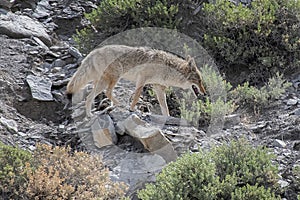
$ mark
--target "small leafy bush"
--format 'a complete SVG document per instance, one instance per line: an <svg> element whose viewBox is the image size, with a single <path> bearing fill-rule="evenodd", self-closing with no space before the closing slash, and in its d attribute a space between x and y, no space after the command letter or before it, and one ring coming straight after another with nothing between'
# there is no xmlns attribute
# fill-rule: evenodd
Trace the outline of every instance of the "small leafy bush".
<svg viewBox="0 0 300 200"><path fill-rule="evenodd" d="M205 47L217 61L220 65L226 68L237 66L247 66L251 72L248 78L249 81L262 81L266 77L273 76L278 70L282 73L290 70L299 68L300 64L300 28L299 23L300 5L300 1L286 0L281 1L273 0L259 0L253 1L248 5L244 5L240 3L236 4L230 1L217 0L215 3L203 3L203 9L199 13L197 26L198 25L204 28L203 42Z"/></svg>
<svg viewBox="0 0 300 200"><path fill-rule="evenodd" d="M239 85L233 89L230 83L225 81L212 67L204 66L201 70L206 89L210 96L204 99L206 100L194 100L191 93L185 93L180 101L180 107L181 117L191 122L194 126L198 127L199 123L199 119L207 119L220 118L232 113L236 108L246 106L246 108L251 108L255 113L259 113L264 108L271 104L274 101L280 98L280 96L284 94L287 88L291 86L291 83L286 81L278 72L274 77L270 78L266 85L260 88L249 85L249 82L245 82L243 85Z"/></svg>
<svg viewBox="0 0 300 200"><path fill-rule="evenodd" d="M188 93L184 98L180 100L180 109L181 117L189 121L194 125L192 126L198 127L199 123L199 120L205 118L203 119L209 120L209 119L217 117L222 118L226 115L232 113L233 110L235 106L233 105L231 101L225 102L219 98L218 98L216 102L212 102L207 96L203 102L202 100L198 100L191 102L188 101L188 99L191 99L192 94Z"/></svg>
<svg viewBox="0 0 300 200"><path fill-rule="evenodd" d="M231 142L229 146L223 145L214 149L210 154L215 164L217 169L216 173L221 180L225 180L228 175L236 177L239 185L245 186L248 184L253 186L256 184L259 186L263 186L267 188L272 187L277 181L277 169L270 160L274 158L274 154L269 154L267 149L260 147L253 148L248 143L243 140L236 142Z"/></svg>
<svg viewBox="0 0 300 200"><path fill-rule="evenodd" d="M177 199L199 199L199 197L204 200L210 200L215 199L219 191L218 186L220 184L218 179L215 175L215 166L210 160L210 158L201 152L196 154L187 154L180 158L175 162L173 162L166 167L162 171L158 176L155 184L148 184L145 189L138 192L138 197L144 200L157 199L166 199L170 200Z"/></svg>
<svg viewBox="0 0 300 200"><path fill-rule="evenodd" d="M10 198L14 199L21 198L22 194L20 193L21 189L20 187L22 187L27 181L27 172L25 169L26 163L30 162L32 159L31 153L18 148L6 145L0 142L0 194L1 194Z"/></svg>
<svg viewBox="0 0 300 200"><path fill-rule="evenodd" d="M275 194L270 191L270 189L265 189L265 188L261 186L259 187L256 185L253 186L248 184L247 185L236 189L232 194L231 196L231 200L266 200L277 199L281 199L280 197L276 198Z"/></svg>
<svg viewBox="0 0 300 200"><path fill-rule="evenodd" d="M273 155L269 154L267 150L252 147L242 139L238 141L233 141L228 145L225 144L212 150L211 152L188 153L179 158L176 162L171 163L158 174L156 182L152 184L147 184L145 189L138 191L138 197L144 200L165 199L175 200L180 199L184 200L193 199L213 200L222 199L232 199L247 200L258 199L273 200L281 198L275 196L274 192L276 188L274 185L278 180L276 167L270 162Z"/></svg>
<svg viewBox="0 0 300 200"><path fill-rule="evenodd" d="M295 175L295 184L297 188L300 188L300 166L299 165L295 167L294 166L293 172L294 177ZM300 193L297 197L298 200L300 200ZM298 190L299 192L299 189Z"/></svg>
<svg viewBox="0 0 300 200"><path fill-rule="evenodd" d="M149 0L103 0L100 4L97 9L95 9L90 13L85 14L86 19L90 21L91 25L83 30L78 31L77 35L74 38L80 49L84 50L88 52L93 48L92 44L95 43L95 39L99 31L107 37L125 30L133 28L146 27L153 27L176 28L179 24L181 20L177 15L179 7L179 1L174 0L170 1L164 0L155 1ZM88 45L86 44L91 43Z"/></svg>
<svg viewBox="0 0 300 200"><path fill-rule="evenodd" d="M232 91L230 93L231 98L238 104L243 105L247 105L254 108L254 111L258 111L269 104L273 101L279 98L285 92L287 88L291 86L291 82L286 82L283 78L283 76L278 73L277 73L275 77L270 78L266 86L264 86L259 89L253 86L249 86L249 82L244 83L242 86L240 85Z"/></svg>

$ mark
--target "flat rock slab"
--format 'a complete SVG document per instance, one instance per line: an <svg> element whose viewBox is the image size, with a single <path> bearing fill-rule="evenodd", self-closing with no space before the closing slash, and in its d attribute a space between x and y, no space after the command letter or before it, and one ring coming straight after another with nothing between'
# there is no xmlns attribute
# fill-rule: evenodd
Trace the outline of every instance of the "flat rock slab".
<svg viewBox="0 0 300 200"><path fill-rule="evenodd" d="M43 78L45 77L40 77L32 75L28 75L26 78L27 83L28 83L31 90L32 96L35 99L42 101L52 101L53 99L53 97L51 91L52 82L50 80Z"/></svg>
<svg viewBox="0 0 300 200"><path fill-rule="evenodd" d="M145 149L146 149L152 153L157 154L161 156L168 162L174 161L177 157L177 155L172 145L163 134L159 128L151 127L152 126L147 126L147 123L140 119L137 115L133 114L126 119L122 123L126 132L127 133L133 137L138 139L143 145Z"/></svg>
<svg viewBox="0 0 300 200"><path fill-rule="evenodd" d="M10 130L15 131L13 132L18 133L18 126L16 122L17 121L15 121L11 119L7 119L3 117L0 118L0 123L2 124Z"/></svg>
<svg viewBox="0 0 300 200"><path fill-rule="evenodd" d="M122 160L121 159L119 165L115 171L119 171L119 177L116 181L121 181L127 183L132 188L137 188L141 187L142 183L148 182L155 181L155 174L156 174L161 171L161 170L166 164L165 160L160 156L159 155L141 154L133 154L132 153L125 155L125 156Z"/></svg>
<svg viewBox="0 0 300 200"><path fill-rule="evenodd" d="M43 25L39 22L32 19L27 16L23 16L14 14L14 13L9 12L6 14L1 14L0 17L0 34L3 34L8 36L12 38L29 38L33 36L37 37L38 38L42 41L48 46L51 46L52 42L50 37L47 33L46 30Z"/></svg>

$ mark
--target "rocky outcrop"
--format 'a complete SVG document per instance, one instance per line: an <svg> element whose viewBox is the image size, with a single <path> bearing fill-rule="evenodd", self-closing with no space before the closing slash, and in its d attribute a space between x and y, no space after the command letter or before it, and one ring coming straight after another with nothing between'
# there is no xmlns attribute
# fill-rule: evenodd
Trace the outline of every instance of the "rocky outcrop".
<svg viewBox="0 0 300 200"><path fill-rule="evenodd" d="M25 38L36 37L42 40L47 46L51 46L52 42L51 39L43 25L39 22L30 18L31 17L21 15L17 15L13 13L9 12L5 14L0 15L0 34L3 34L8 36L12 38Z"/></svg>

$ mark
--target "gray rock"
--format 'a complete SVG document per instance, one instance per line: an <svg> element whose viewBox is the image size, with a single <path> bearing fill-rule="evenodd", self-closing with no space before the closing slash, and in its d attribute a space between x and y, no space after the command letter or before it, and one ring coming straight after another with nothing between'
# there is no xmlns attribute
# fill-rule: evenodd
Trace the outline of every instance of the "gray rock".
<svg viewBox="0 0 300 200"><path fill-rule="evenodd" d="M37 2L40 0L10 0L14 2L13 8L14 7L16 7L21 8L25 10L24 8L28 8L32 10L34 10L36 8Z"/></svg>
<svg viewBox="0 0 300 200"><path fill-rule="evenodd" d="M120 107L116 107L111 113L110 111L110 115L113 120L117 122L119 121L123 121L127 119L131 114L132 113L128 110L124 109Z"/></svg>
<svg viewBox="0 0 300 200"><path fill-rule="evenodd" d="M58 68L56 67L60 68L64 67L66 64L67 63L63 60L61 59L57 59L52 63L51 67L54 68Z"/></svg>
<svg viewBox="0 0 300 200"><path fill-rule="evenodd" d="M63 132L65 129L65 125L61 124L58 126L58 131Z"/></svg>
<svg viewBox="0 0 300 200"><path fill-rule="evenodd" d="M279 180L278 183L281 187L281 188L285 188L289 186L290 184L290 183L284 180Z"/></svg>
<svg viewBox="0 0 300 200"><path fill-rule="evenodd" d="M28 83L31 90L32 96L35 99L42 101L52 101L53 99L53 97L51 91L52 82L48 79L43 77L40 77L32 75L28 75L26 78L27 83Z"/></svg>
<svg viewBox="0 0 300 200"><path fill-rule="evenodd" d="M166 165L166 161L160 156L159 155L141 154L134 154L130 153L125 155L120 162L118 166L114 168L113 172L117 172L118 176L116 177L118 177L117 181L121 181L127 183L130 187L129 186L129 191L130 193L135 191L135 190L139 188L141 189L143 185L144 184L148 182L154 182L155 180L155 175Z"/></svg>
<svg viewBox="0 0 300 200"><path fill-rule="evenodd" d="M17 121L15 121L11 119L7 119L3 117L1 117L0 120L1 124L2 124L10 130L16 133L18 133L18 126L16 122Z"/></svg>
<svg viewBox="0 0 300 200"><path fill-rule="evenodd" d="M18 136L19 135L22 137L26 137L28 135L26 133L22 132L18 132Z"/></svg>
<svg viewBox="0 0 300 200"><path fill-rule="evenodd" d="M116 133L120 135L124 135L126 131L122 121L118 121L115 127L116 131Z"/></svg>
<svg viewBox="0 0 300 200"><path fill-rule="evenodd" d="M224 127L226 129L227 129L239 124L241 122L240 115L238 114L233 114L225 116Z"/></svg>
<svg viewBox="0 0 300 200"><path fill-rule="evenodd" d="M91 126L91 130L93 135L94 144L99 148L117 143L117 137L115 131L113 122L110 117L109 115L99 115Z"/></svg>
<svg viewBox="0 0 300 200"><path fill-rule="evenodd" d="M51 8L51 7L48 0L43 0L38 3L34 13L33 16L34 17L38 19L42 18L46 18L50 16L51 10L50 12Z"/></svg>
<svg viewBox="0 0 300 200"><path fill-rule="evenodd" d="M133 137L138 139L144 146L144 148L150 151L150 152L158 154L164 158L167 162L174 161L177 157L177 155L172 145L162 133L160 129L151 126L139 118L137 115L134 114L130 116L124 121L123 122L123 126L127 133Z"/></svg>
<svg viewBox="0 0 300 200"><path fill-rule="evenodd" d="M169 116L165 116L161 115L152 114L148 117L150 117L150 121L153 123L155 123L161 125L167 125L184 126L191 126L191 125L187 120L179 118Z"/></svg>
<svg viewBox="0 0 300 200"><path fill-rule="evenodd" d="M50 37L41 23L32 19L27 16L23 16L14 14L14 13L9 12L5 15L0 15L0 34L3 34L13 38L29 38L33 36L37 37L38 38L44 42L47 46L51 46L52 42Z"/></svg>
<svg viewBox="0 0 300 200"><path fill-rule="evenodd" d="M48 50L48 47L43 43L45 42L41 41L38 37L33 37L32 39L40 46L46 50Z"/></svg>
<svg viewBox="0 0 300 200"><path fill-rule="evenodd" d="M71 55L77 59L79 59L83 57L81 53L80 54L79 50L74 47L70 47L68 50L68 51Z"/></svg>
<svg viewBox="0 0 300 200"><path fill-rule="evenodd" d="M290 99L287 101L287 105L296 105L298 102L298 100L296 99Z"/></svg>
<svg viewBox="0 0 300 200"><path fill-rule="evenodd" d="M284 148L286 147L286 143L284 141L277 139L276 138L273 142L273 144L275 147Z"/></svg>
<svg viewBox="0 0 300 200"><path fill-rule="evenodd" d="M300 108L296 108L293 112L292 110L292 114L299 116L300 116Z"/></svg>
<svg viewBox="0 0 300 200"><path fill-rule="evenodd" d="M271 121L260 121L255 124L251 124L247 125L249 129L250 130L251 130L256 133L261 133L263 129L267 127L270 122Z"/></svg>
<svg viewBox="0 0 300 200"><path fill-rule="evenodd" d="M14 1L8 0L1 0L0 3L0 8L10 9L13 5L14 3Z"/></svg>
<svg viewBox="0 0 300 200"><path fill-rule="evenodd" d="M295 82L293 85L295 89L298 89L299 88L300 82Z"/></svg>

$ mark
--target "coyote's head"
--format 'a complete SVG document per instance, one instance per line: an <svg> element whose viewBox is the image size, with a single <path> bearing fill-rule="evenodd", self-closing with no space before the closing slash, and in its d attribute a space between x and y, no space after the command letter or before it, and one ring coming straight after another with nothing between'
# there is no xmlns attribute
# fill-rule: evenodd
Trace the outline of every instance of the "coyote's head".
<svg viewBox="0 0 300 200"><path fill-rule="evenodd" d="M201 95L206 95L206 91L203 85L203 82L201 74L195 62L194 58L187 56L186 60L187 62L187 66L189 74L188 75L188 81L190 85L190 89L192 90L196 97L199 97L201 92L203 94Z"/></svg>

